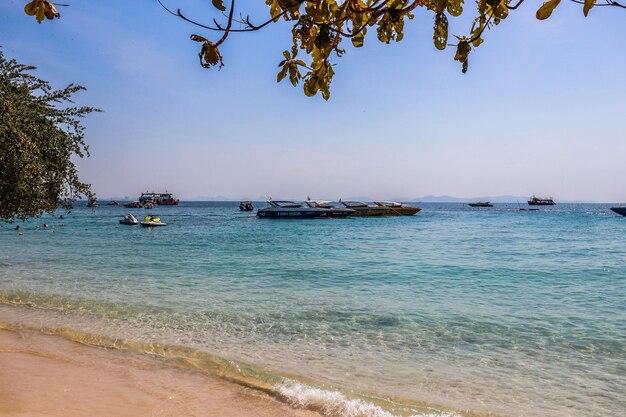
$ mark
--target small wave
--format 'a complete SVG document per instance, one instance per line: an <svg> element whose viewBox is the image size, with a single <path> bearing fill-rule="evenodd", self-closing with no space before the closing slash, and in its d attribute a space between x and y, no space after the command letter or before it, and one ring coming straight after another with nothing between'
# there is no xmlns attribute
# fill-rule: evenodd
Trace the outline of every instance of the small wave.
<svg viewBox="0 0 626 417"><path fill-rule="evenodd" d="M294 407L318 412L325 417L458 417L474 415L465 413L459 414L443 410L437 405L405 400L395 401L366 394L350 391L345 394L338 388L322 388L318 382L306 378L223 358L201 350L186 346L125 339L64 327L31 326L24 324L0 321L0 330L19 331L30 331L59 336L72 341L85 345L134 353L144 354L161 359L171 365L193 369L272 396ZM15 304L30 307L28 303L9 302L0 299L0 304Z"/></svg>
<svg viewBox="0 0 626 417"><path fill-rule="evenodd" d="M350 399L343 394L337 391L326 390L310 386L294 381L287 381L274 387L275 391L289 404L293 407L307 409L319 412L325 417L397 417L397 415L385 410L381 407L373 403L360 399ZM409 417L462 417L457 414L448 412L436 412L419 413L411 413ZM404 412L399 415L408 415Z"/></svg>

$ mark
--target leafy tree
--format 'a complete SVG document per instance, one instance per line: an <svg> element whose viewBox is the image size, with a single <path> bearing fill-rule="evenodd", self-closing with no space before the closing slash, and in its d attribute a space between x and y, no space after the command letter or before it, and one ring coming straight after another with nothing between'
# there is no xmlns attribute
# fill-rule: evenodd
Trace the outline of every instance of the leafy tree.
<svg viewBox="0 0 626 417"><path fill-rule="evenodd" d="M84 128L79 121L84 115L99 110L89 107L71 107L73 94L85 88L71 84L61 90L55 90L45 81L38 78L30 73L35 67L23 65L13 59L7 60L0 49L0 219L9 220L24 219L47 212L53 213L57 208L71 208L72 201L81 196L93 197L89 185L79 181L77 169L71 159L75 156L89 156L88 148L84 141Z"/></svg>
<svg viewBox="0 0 626 417"><path fill-rule="evenodd" d="M206 24L190 18L179 9L172 11L160 0L156 0L170 13L208 32L217 32L219 37L213 40L197 34L190 35L192 40L201 44L199 55L201 65L205 68L224 66L219 48L231 33L256 31L282 19L292 25L293 44L290 49L283 52L284 58L279 65L278 82L286 78L295 86L302 82L305 94L310 97L320 92L325 100L330 97L330 85L334 72L331 56L339 57L346 51L342 48L344 39L349 39L355 48L363 46L368 32L375 30L378 40L385 43L402 41L405 22L414 18L413 12L420 7L433 13L433 41L436 48L443 51L448 45L456 48L454 59L460 62L464 73L468 70L469 53L483 43L483 33L507 18L509 12L521 6L525 0L476 0L475 16L468 34L456 36L456 43L449 43L448 23L450 17L459 17L464 11L464 0L264 0L269 9L269 16L256 24L246 13L236 13L236 0L211 0L212 6L224 15L225 21L220 23L215 17L210 24ZM39 22L60 16L51 0L34 0L26 5L25 12L36 17ZM615 0L568 0L582 5L585 17L594 6L626 8ZM562 0L548 0L536 11L536 17L541 20L548 18ZM297 56L299 52L304 52L309 63Z"/></svg>

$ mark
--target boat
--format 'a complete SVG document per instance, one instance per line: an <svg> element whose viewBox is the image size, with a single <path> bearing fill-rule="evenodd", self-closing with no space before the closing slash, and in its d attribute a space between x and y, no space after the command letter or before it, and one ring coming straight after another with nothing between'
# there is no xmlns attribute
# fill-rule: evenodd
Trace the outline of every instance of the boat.
<svg viewBox="0 0 626 417"><path fill-rule="evenodd" d="M127 214L123 219L119 220L120 225L121 224L132 225L136 225L139 223L136 217L131 214Z"/></svg>
<svg viewBox="0 0 626 417"><path fill-rule="evenodd" d="M253 211L254 209L252 202L245 200L247 201L242 201L240 202L239 207L240 211Z"/></svg>
<svg viewBox="0 0 626 417"><path fill-rule="evenodd" d="M146 227L155 227L166 226L167 224L168 223L161 222L160 217L156 216L150 214L146 216L145 217L141 223L141 226Z"/></svg>
<svg viewBox="0 0 626 417"><path fill-rule="evenodd" d="M528 205L538 206L547 205L555 205L554 201L551 197L547 198L539 198L534 195L528 200Z"/></svg>
<svg viewBox="0 0 626 417"><path fill-rule="evenodd" d="M336 218L344 218L356 214L354 209L338 207L334 206L331 201L323 200L311 200L310 198L305 202L309 207L316 208L321 208L327 210L327 217Z"/></svg>
<svg viewBox="0 0 626 417"><path fill-rule="evenodd" d="M123 205L126 208L142 208L142 204L138 201L134 201L136 202L128 202Z"/></svg>
<svg viewBox="0 0 626 417"><path fill-rule="evenodd" d="M106 205L115 206L119 206L119 202L115 201L109 201L111 202L107 202Z"/></svg>
<svg viewBox="0 0 626 417"><path fill-rule="evenodd" d="M389 215L393 215L391 208L384 206L380 206L376 205L372 206L364 202L356 201L341 201L340 199L340 204L347 208L354 210L355 212L352 216L362 217L385 216Z"/></svg>
<svg viewBox="0 0 626 417"><path fill-rule="evenodd" d="M95 198L90 198L86 206L89 208L99 207L98 206L99 204Z"/></svg>
<svg viewBox="0 0 626 417"><path fill-rule="evenodd" d="M295 219L328 217L328 209L313 207L292 201L274 201L268 198L267 203L271 206L257 210L257 216L260 218L286 218Z"/></svg>
<svg viewBox="0 0 626 417"><path fill-rule="evenodd" d="M150 202L155 205L179 205L179 199L174 198L171 193L163 193L145 192L139 197L139 201L142 205L148 202Z"/></svg>
<svg viewBox="0 0 626 417"><path fill-rule="evenodd" d="M378 207L385 207L390 209L391 211L389 215L399 215L408 216L413 215L421 211L421 208L416 207L403 204L398 202L388 201L375 201L374 204Z"/></svg>
<svg viewBox="0 0 626 417"><path fill-rule="evenodd" d="M468 206L473 207L493 207L493 205L491 202L485 201L483 202L476 202L468 203Z"/></svg>
<svg viewBox="0 0 626 417"><path fill-rule="evenodd" d="M142 206L146 209L152 209L153 207L153 203L149 201L148 201Z"/></svg>
<svg viewBox="0 0 626 417"><path fill-rule="evenodd" d="M626 216L626 206L621 206L617 207L612 207L609 209L616 213L623 216Z"/></svg>

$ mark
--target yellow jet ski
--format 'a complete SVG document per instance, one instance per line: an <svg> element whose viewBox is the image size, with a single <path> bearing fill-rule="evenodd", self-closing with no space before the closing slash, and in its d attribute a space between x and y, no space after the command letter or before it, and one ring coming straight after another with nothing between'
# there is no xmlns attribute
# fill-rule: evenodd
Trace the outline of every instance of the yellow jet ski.
<svg viewBox="0 0 626 417"><path fill-rule="evenodd" d="M162 220L158 217L153 215L147 215L143 220L141 223L141 226L146 227L156 227L165 226L168 224L160 221Z"/></svg>

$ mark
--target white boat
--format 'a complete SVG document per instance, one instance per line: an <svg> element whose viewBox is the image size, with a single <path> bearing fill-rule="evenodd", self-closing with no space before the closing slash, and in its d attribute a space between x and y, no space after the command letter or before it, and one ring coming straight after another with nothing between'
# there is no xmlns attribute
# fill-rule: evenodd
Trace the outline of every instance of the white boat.
<svg viewBox="0 0 626 417"><path fill-rule="evenodd" d="M131 214L127 214L123 219L119 220L119 223L122 224L131 225L135 225L139 223L137 219Z"/></svg>
<svg viewBox="0 0 626 417"><path fill-rule="evenodd" d="M146 192L141 194L139 198L139 203L144 204L150 202L155 205L179 205L179 199L173 197L172 193L162 193Z"/></svg>
<svg viewBox="0 0 626 417"><path fill-rule="evenodd" d="M157 227L166 226L167 224L168 223L161 222L160 218L157 216L151 215L147 215L143 220L141 223L141 226L146 227Z"/></svg>

